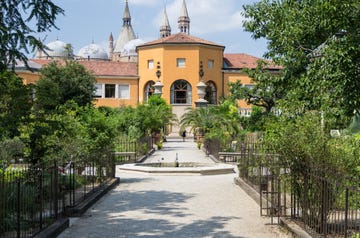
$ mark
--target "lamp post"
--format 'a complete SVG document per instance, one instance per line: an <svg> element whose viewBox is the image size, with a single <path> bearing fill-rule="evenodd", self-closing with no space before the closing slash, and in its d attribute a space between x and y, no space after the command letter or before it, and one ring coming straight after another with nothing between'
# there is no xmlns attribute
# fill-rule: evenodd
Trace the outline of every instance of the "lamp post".
<svg viewBox="0 0 360 238"><path fill-rule="evenodd" d="M204 75L203 65L202 61L200 61L199 72L200 82L196 85L199 99L195 102L196 107L206 107L208 103L204 98L206 94L206 90L205 92L207 86L206 85L203 81L202 79Z"/></svg>
<svg viewBox="0 0 360 238"><path fill-rule="evenodd" d="M154 95L158 95L160 98L162 94L162 89L164 85L160 82L161 72L160 62L157 62L157 67L156 76L158 79L158 81L153 85L154 89Z"/></svg>

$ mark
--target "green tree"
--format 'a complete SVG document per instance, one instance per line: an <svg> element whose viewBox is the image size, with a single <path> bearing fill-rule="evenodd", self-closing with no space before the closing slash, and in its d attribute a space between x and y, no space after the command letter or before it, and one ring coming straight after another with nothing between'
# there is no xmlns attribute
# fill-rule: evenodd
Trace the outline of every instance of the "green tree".
<svg viewBox="0 0 360 238"><path fill-rule="evenodd" d="M20 128L21 135L20 136L21 140L26 144L25 155L29 162L35 164L40 161L44 160L44 158L48 153L49 148L51 145L48 139L56 130L60 128L60 123L52 118L50 114L46 114L43 112L32 112L27 122L23 124Z"/></svg>
<svg viewBox="0 0 360 238"><path fill-rule="evenodd" d="M298 1L287 0L281 1L263 0L254 4L244 6L246 20L244 24L246 30L252 33L253 38L265 38L268 42L268 50L265 55L276 64L284 66L283 73L281 77L282 87L286 93L282 101L285 105L284 111L292 109L292 113L313 110L323 111L328 119L336 120L341 114L349 118L353 115L354 110L359 111L360 103L359 95L360 91L359 83L360 59L360 47L358 43L360 39L360 6L357 0L349 0L339 1L335 0L323 1L314 1L310 0ZM343 117L335 123L344 121Z"/></svg>
<svg viewBox="0 0 360 238"><path fill-rule="evenodd" d="M88 150L86 128L78 114L83 110L74 101L69 101L63 105L58 106L55 113L48 114L48 121L53 125L51 134L47 135L45 140L46 152L44 156L43 160L51 160L55 158L60 158L69 159L69 160L73 157L77 158L82 155L88 155Z"/></svg>
<svg viewBox="0 0 360 238"><path fill-rule="evenodd" d="M202 107L193 109L189 107L186 112L182 117L180 123L182 127L190 127L192 131L196 134L201 134L205 136L205 139L218 139L224 144L230 141L235 138L239 133L241 129L240 126L240 121L236 105L234 101L230 100L225 100L216 106L212 106Z"/></svg>
<svg viewBox="0 0 360 238"><path fill-rule="evenodd" d="M241 124L244 130L248 132L265 131L266 129L266 122L270 120L270 119L274 117L264 112L264 110L262 107L254 106L253 105L250 117L242 117L240 118Z"/></svg>
<svg viewBox="0 0 360 238"><path fill-rule="evenodd" d="M92 103L95 86L95 77L81 65L74 61L66 61L63 66L56 62L52 62L41 70L40 74L40 78L37 83L36 91L37 103L40 109L51 110L55 109L59 105L65 104L67 101L72 100L80 106L84 106Z"/></svg>
<svg viewBox="0 0 360 238"><path fill-rule="evenodd" d="M118 119L117 125L118 131L121 132L126 135L133 139L137 139L141 137L143 134L140 130L139 126L137 125L137 121L135 117L134 117L136 109L130 106L126 107L121 107L116 109L117 113L117 121Z"/></svg>
<svg viewBox="0 0 360 238"><path fill-rule="evenodd" d="M32 52L37 48L44 49L44 45L36 38L35 34L47 31L52 28L56 28L55 22L56 16L65 12L49 0L1 0L0 5L0 71L6 70L10 63L14 68L16 60L22 60L27 66L27 59L26 54Z"/></svg>
<svg viewBox="0 0 360 238"><path fill-rule="evenodd" d="M0 141L0 170L2 169L6 169L7 166L12 162L13 162L18 159L23 155L25 146L23 142L17 137L16 137L12 139L7 139Z"/></svg>
<svg viewBox="0 0 360 238"><path fill-rule="evenodd" d="M136 108L127 107L123 107L119 109L118 120L119 131L125 132L128 135L137 139L143 136L151 135L154 132L159 132L163 129L165 125L173 123L176 121L176 116L172 112L171 106L167 104L165 100L157 96L151 96L148 101L138 105Z"/></svg>
<svg viewBox="0 0 360 238"><path fill-rule="evenodd" d="M31 104L30 99L29 88L23 85L21 78L17 77L14 73L6 71L2 72L0 70L0 140L5 137L12 138L19 135L18 128L22 122L26 120L26 119L30 113Z"/></svg>
<svg viewBox="0 0 360 238"><path fill-rule="evenodd" d="M276 105L276 101L280 99L285 95L284 88L282 84L282 77L279 76L279 73L274 73L269 71L267 67L269 63L262 61L258 61L258 66L254 69L246 69L244 70L252 80L254 84L252 87L244 86L241 81L237 81L233 83L229 83L230 88L229 89L232 98L241 100L245 100L249 104L264 108L266 114L269 114Z"/></svg>
<svg viewBox="0 0 360 238"><path fill-rule="evenodd" d="M79 119L81 124L84 128L85 132L84 138L85 138L88 155L96 159L101 159L102 156L108 153L113 151L116 139L118 135L117 126L117 120L115 116L111 114L107 114L105 110L100 110L96 108L89 106L81 107L79 111Z"/></svg>

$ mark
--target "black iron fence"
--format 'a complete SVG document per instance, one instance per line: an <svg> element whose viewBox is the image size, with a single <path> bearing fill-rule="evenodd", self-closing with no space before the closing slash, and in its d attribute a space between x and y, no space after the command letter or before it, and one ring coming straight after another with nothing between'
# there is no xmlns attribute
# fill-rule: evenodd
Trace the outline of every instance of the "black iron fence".
<svg viewBox="0 0 360 238"><path fill-rule="evenodd" d="M307 231L315 237L360 237L360 181L351 179L342 174L330 174L333 171L315 170L304 173L303 181L293 181L294 197L292 207L292 217L300 222Z"/></svg>
<svg viewBox="0 0 360 238"><path fill-rule="evenodd" d="M209 154L217 158L219 157L219 153L221 150L221 148L220 141L216 139L207 139L203 141L206 154Z"/></svg>
<svg viewBox="0 0 360 238"><path fill-rule="evenodd" d="M275 153L267 150L261 143L255 143L246 141L237 143L235 151L218 153L218 158L226 162L236 162L239 166L239 175L244 181L258 191L260 196L260 207L261 215L266 216L270 216L272 222L279 221L281 217L286 217L291 219L296 222L314 237L345 237L354 238L360 237L360 179L350 179L343 174L339 174L327 169L321 169L313 170L304 168L304 170L295 174L291 169L292 165L284 162L285 160Z"/></svg>
<svg viewBox="0 0 360 238"><path fill-rule="evenodd" d="M99 158L80 158L69 160L55 160L47 163L43 163L35 165L13 165L4 170L0 170L0 237L32 237L53 223L69 209L75 207L96 191L100 189L115 176L115 167L113 157L109 154Z"/></svg>
<svg viewBox="0 0 360 238"><path fill-rule="evenodd" d="M113 154L115 159L116 164L133 163L140 161L143 157L148 155L153 149L154 142L154 138L153 138L149 136L138 139L139 140L134 140L126 138L122 138L118 141L116 146L115 151Z"/></svg>

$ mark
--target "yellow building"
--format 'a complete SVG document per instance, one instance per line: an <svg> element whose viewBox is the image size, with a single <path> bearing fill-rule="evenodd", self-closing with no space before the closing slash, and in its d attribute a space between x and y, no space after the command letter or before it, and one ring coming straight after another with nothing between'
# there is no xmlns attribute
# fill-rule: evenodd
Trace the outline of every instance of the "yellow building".
<svg viewBox="0 0 360 238"><path fill-rule="evenodd" d="M123 22L118 39L114 42L113 35L110 34L108 51L93 43L80 49L78 53L74 54L70 45L58 40L47 45L50 50L46 52L37 51L36 59L30 59L29 64L35 71L31 72L22 67L17 67L17 73L24 78L24 83L36 83L39 77L38 72L43 66L54 60L72 59L77 61L90 71L96 77L96 105L113 107L126 106L135 106L139 103L145 102L151 94L159 94L172 106L174 113L180 117L188 107L204 106L204 104L217 104L220 98L228 95L228 83L239 80L246 86L253 86L251 79L241 70L245 68L255 68L259 58L244 54L224 54L224 46L190 35L190 20L186 5L184 0L178 20L179 33L172 34L166 11L164 9L163 20L159 32L160 39L148 42L137 39L132 28L128 0L124 8ZM251 106L239 101L239 114L247 116L251 111ZM280 68L274 67L269 70L277 70Z"/></svg>
<svg viewBox="0 0 360 238"><path fill-rule="evenodd" d="M158 81L163 85L162 92L162 96L168 103L172 105L175 112L182 112L188 107L195 107L195 103L199 98L196 86L197 86L201 79L208 87L207 93L205 96L205 100L212 104L217 104L220 95L216 92L222 92L224 87L222 79L222 75L223 55L224 47L220 45L191 36L186 33L178 33L141 45L137 47L139 62L138 60L139 78L139 86L141 93L139 99L140 102L146 101L150 95L154 94L154 84Z"/></svg>

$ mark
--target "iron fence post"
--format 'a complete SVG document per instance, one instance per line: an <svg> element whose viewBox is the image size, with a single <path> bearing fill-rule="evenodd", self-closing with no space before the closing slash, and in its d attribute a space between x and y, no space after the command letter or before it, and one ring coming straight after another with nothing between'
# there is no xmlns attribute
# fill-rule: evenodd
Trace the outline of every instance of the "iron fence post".
<svg viewBox="0 0 360 238"><path fill-rule="evenodd" d="M304 175L304 188L302 192L303 192L303 196L304 198L302 204L303 202L302 210L302 214L305 226L308 225L308 202L307 204L308 196L308 184L309 174L306 172ZM301 194L298 196L301 197Z"/></svg>
<svg viewBox="0 0 360 238"><path fill-rule="evenodd" d="M21 223L20 218L21 218L20 207L20 198L21 194L20 189L20 178L18 178L16 179L17 187L17 206L16 204L17 208L17 238L20 238L21 232L21 225L20 227Z"/></svg>
<svg viewBox="0 0 360 238"><path fill-rule="evenodd" d="M349 201L349 188L346 188L345 201L345 227L344 231L345 229L344 233L345 231L344 237L346 238L349 236L347 235L348 231L347 233L348 227L348 217Z"/></svg>
<svg viewBox="0 0 360 238"><path fill-rule="evenodd" d="M327 203L329 202L327 198L327 182L325 178L323 178L322 185L322 197L321 214L321 223L322 231L324 235L325 238L327 237L327 210L328 208Z"/></svg>
<svg viewBox="0 0 360 238"><path fill-rule="evenodd" d="M54 168L53 166L54 182L53 186L54 192L53 199L54 206L55 218L58 219L58 168L56 159L54 159Z"/></svg>
<svg viewBox="0 0 360 238"><path fill-rule="evenodd" d="M43 211L42 213L44 206L44 202L43 189L43 181L44 165L42 164L43 165L38 165L38 168L37 166L36 170L39 169L41 170L36 172L39 173L38 177L39 183L39 187L38 191L40 196L40 219L39 217L40 223L39 221L40 230L42 229L43 221Z"/></svg>
<svg viewBox="0 0 360 238"><path fill-rule="evenodd" d="M132 142L134 143L134 145L135 149L134 147L135 152L135 156L134 159L136 164L137 160L137 155L138 149L138 145L137 141Z"/></svg>

